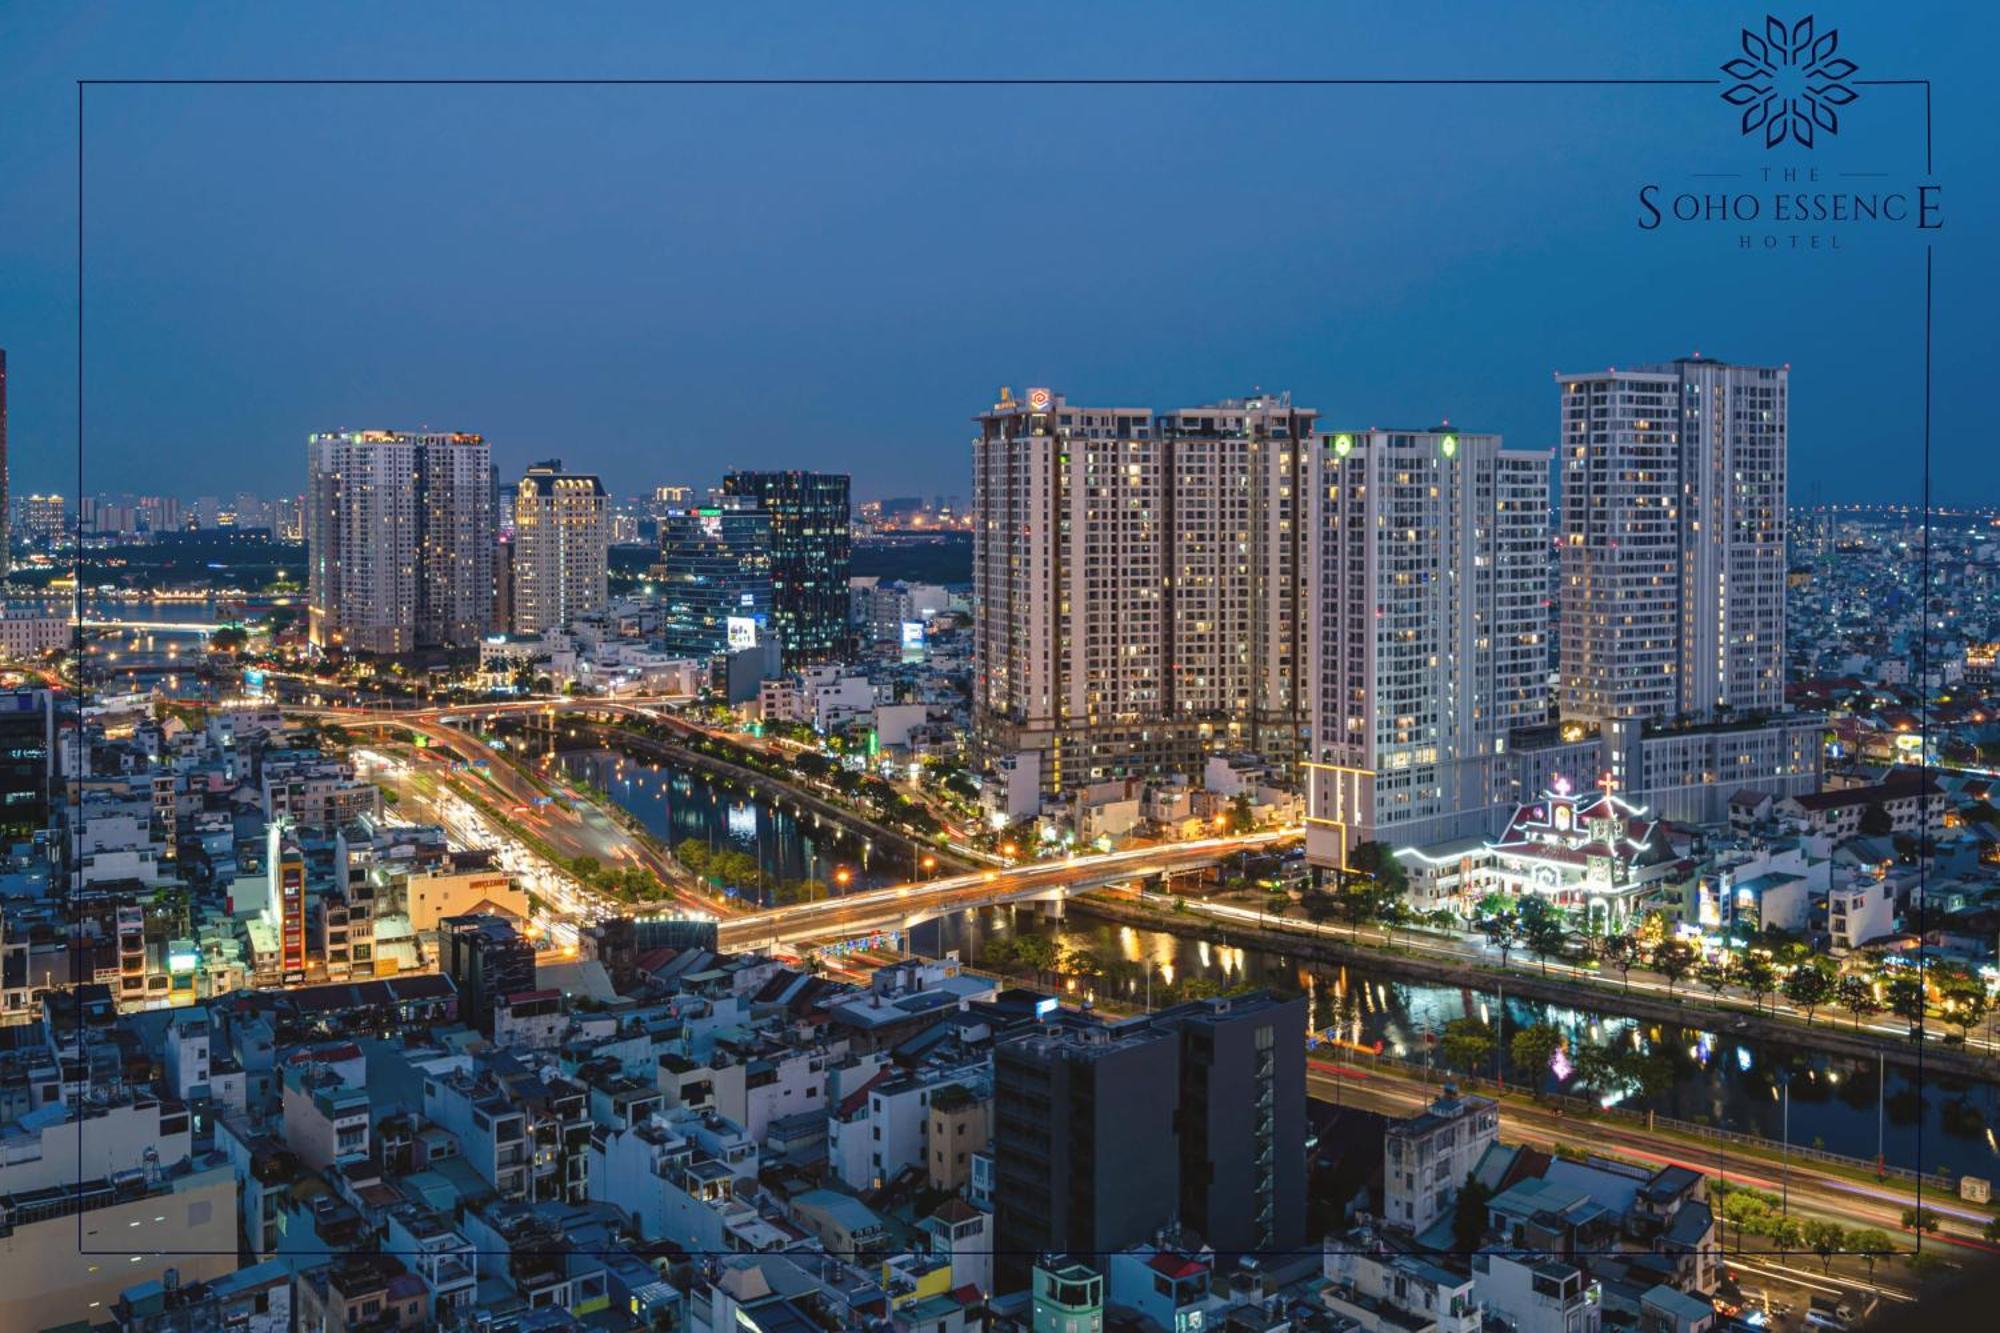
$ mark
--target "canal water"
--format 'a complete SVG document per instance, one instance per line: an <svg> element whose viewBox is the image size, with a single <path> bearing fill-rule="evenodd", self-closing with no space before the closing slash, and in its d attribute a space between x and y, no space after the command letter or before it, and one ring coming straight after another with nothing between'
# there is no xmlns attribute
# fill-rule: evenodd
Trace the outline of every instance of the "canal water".
<svg viewBox="0 0 2000 1333"><path fill-rule="evenodd" d="M90 700L97 701L127 694L162 690L180 697L213 698L218 692L216 681L202 678L207 646L202 628L244 619L247 605L243 599L106 597L93 595L85 597L84 614L88 620L134 622L123 629L92 629L86 660L86 678ZM41 600L55 614L69 615L75 607L68 597L49 597Z"/></svg>
<svg viewBox="0 0 2000 1333"><path fill-rule="evenodd" d="M582 779L608 794L615 803L639 819L647 831L672 847L691 837L715 849L727 848L754 854L766 874L777 880L819 879L836 893L900 882L907 867L865 845L862 839L809 815L754 799L748 792L704 774L641 761L608 749L564 751L558 760L571 779ZM849 876L843 891L838 881L842 870Z"/></svg>
<svg viewBox="0 0 2000 1333"><path fill-rule="evenodd" d="M1714 1030L1646 1022L1606 1012L1507 997L1502 1030L1507 1036L1535 1023L1551 1023L1567 1033L1570 1049L1621 1044L1667 1056L1675 1074L1670 1088L1649 1098L1629 1097L1621 1105L1778 1141L1788 1128L1791 1143L1870 1161L1881 1152L1890 1165L1992 1178L2000 1175L2000 1087L1927 1072L1920 1090L1915 1072L1811 1049ZM1501 1014L1496 992L1420 982L1105 922L1072 905L1065 919L1044 917L1032 904L962 913L915 928L909 948L932 956L953 950L975 966L995 939L1052 933L1066 946L1141 965L1119 985L1124 1003L1144 1005L1150 975L1154 1003L1165 1003L1174 984L1196 976L1225 987L1249 985L1308 995L1327 1057L1365 1062L1378 1041L1384 1054L1431 1063L1437 1071L1494 1076L1490 1059L1479 1071L1449 1070L1438 1037L1448 1021L1470 1015L1493 1025ZM670 845L689 837L753 853L773 877L833 880L838 867L851 871L850 890L900 881L904 869L891 858L866 856L858 840L697 773L639 762L606 749L563 754L564 768L598 786ZM1571 1082L1552 1069L1514 1069L1503 1044L1496 1056L1510 1085L1533 1075L1546 1091L1564 1090Z"/></svg>
<svg viewBox="0 0 2000 1333"><path fill-rule="evenodd" d="M2000 1087L1926 1072L1920 1092L1915 1072L1888 1065L1880 1082L1877 1061L1829 1055L1810 1047L1743 1038L1726 1031L1666 1025L1508 996L1503 1027L1508 1036L1534 1023L1551 1023L1567 1032L1570 1046L1626 1044L1669 1057L1675 1074L1671 1088L1649 1099L1629 1098L1621 1105L1778 1141L1785 1134L1785 1083L1789 1083L1789 1142L1871 1161L1877 1154L1878 1122L1883 1156L1893 1166L1993 1178L2000 1175ZM1313 1027L1327 1040L1326 1058L1365 1063L1378 1041L1385 1054L1423 1061L1443 1075L1447 1065L1439 1043L1425 1040L1451 1020L1471 1015L1493 1025L1501 1005L1493 991L1402 980L1381 974L1123 926L1091 917L1072 903L1066 919L1050 919L1028 904L957 914L913 931L913 949L931 955L953 949L974 966L992 941L1012 936L1053 933L1064 945L1140 965L1152 978L1155 1004L1175 981L1197 976L1225 986L1252 985L1310 997ZM1554 1070L1519 1071L1506 1062L1507 1081L1518 1085L1531 1071L1547 1092L1567 1086ZM1144 1005L1146 982L1135 977L1122 982L1122 1002ZM1474 1072L1484 1079L1494 1076L1490 1059Z"/></svg>

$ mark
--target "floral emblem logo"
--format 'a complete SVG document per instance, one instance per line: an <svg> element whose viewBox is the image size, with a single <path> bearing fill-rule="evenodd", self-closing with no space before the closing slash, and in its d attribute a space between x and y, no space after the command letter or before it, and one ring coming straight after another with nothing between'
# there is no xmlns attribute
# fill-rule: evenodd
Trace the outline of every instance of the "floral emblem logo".
<svg viewBox="0 0 2000 1333"><path fill-rule="evenodd" d="M1742 109L1741 129L1744 136L1762 131L1766 148L1774 148L1789 139L1810 150L1818 133L1837 134L1839 125L1838 108L1851 104L1860 96L1848 83L1859 67L1838 54L1838 29L1817 33L1810 14L1789 27L1777 17L1767 16L1762 36L1747 27L1741 31L1742 54L1720 68L1735 81L1721 95L1725 101Z"/></svg>

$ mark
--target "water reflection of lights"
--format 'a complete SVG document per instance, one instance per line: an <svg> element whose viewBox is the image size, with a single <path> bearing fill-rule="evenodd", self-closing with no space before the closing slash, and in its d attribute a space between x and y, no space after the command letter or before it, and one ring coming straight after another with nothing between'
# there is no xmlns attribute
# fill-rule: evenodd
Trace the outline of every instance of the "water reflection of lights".
<svg viewBox="0 0 2000 1333"><path fill-rule="evenodd" d="M1753 1055L1747 1047L1738 1044L1736 1048L1736 1056L1739 1068L1743 1072L1749 1072L1753 1066Z"/></svg>

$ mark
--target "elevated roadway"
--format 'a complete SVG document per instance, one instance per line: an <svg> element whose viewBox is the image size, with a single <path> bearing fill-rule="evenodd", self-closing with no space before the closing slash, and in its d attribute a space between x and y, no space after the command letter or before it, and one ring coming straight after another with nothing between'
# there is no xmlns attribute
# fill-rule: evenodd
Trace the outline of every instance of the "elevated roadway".
<svg viewBox="0 0 2000 1333"><path fill-rule="evenodd" d="M1264 848L1298 837L1296 832L1278 831L1177 843L955 875L730 917L721 924L722 947L742 950L833 941L907 929L947 913L1021 901L1062 901L1072 896L1117 883L1160 880L1213 868L1242 852Z"/></svg>

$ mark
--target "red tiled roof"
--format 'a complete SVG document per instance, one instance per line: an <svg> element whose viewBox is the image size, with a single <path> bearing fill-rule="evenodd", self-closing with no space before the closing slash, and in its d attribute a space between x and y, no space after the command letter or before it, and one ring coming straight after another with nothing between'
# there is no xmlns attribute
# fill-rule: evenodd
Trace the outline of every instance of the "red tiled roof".
<svg viewBox="0 0 2000 1333"><path fill-rule="evenodd" d="M891 1071L885 1069L879 1071L860 1087L843 1099L836 1112L842 1116L850 1114L864 1103L870 1090L879 1083L886 1082L891 1076Z"/></svg>
<svg viewBox="0 0 2000 1333"><path fill-rule="evenodd" d="M1185 1255L1163 1252L1154 1254L1148 1261L1148 1266L1170 1279L1175 1280L1208 1272L1208 1265Z"/></svg>

